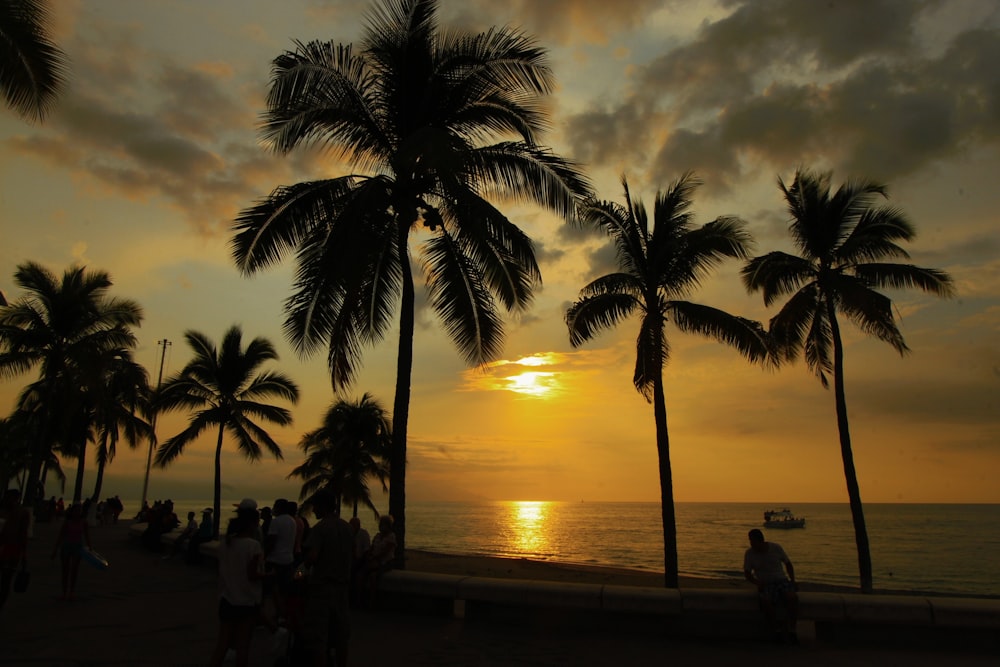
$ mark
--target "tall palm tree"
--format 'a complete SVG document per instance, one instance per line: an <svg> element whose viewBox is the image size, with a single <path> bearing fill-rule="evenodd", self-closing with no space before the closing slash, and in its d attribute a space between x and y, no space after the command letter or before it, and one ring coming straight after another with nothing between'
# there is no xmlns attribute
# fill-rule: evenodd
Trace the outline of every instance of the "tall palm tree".
<svg viewBox="0 0 1000 667"><path fill-rule="evenodd" d="M366 392L359 400L352 402L342 399L335 402L326 413L321 427L304 435L299 445L306 455L306 460L287 476L304 479L299 498L304 499L322 488L329 486L340 490L342 501L352 505L353 517L357 517L359 504L369 507L378 517L378 512L371 498L369 478L380 482L384 491L388 490L389 469L387 464L391 439L390 419L381 404Z"/></svg>
<svg viewBox="0 0 1000 667"><path fill-rule="evenodd" d="M0 377L10 378L39 367L38 400L44 413L36 440L32 444L24 503L29 504L36 496L42 465L50 456L54 440L53 431L70 421L69 410L79 406L76 402L56 400L63 388L82 385L81 370L89 359L107 350L133 347L136 339L131 328L141 323L142 311L137 302L109 296L112 280L105 271L88 271L82 267L71 267L64 272L61 280L39 264L29 262L19 266L14 276L16 284L26 292L23 296L0 310Z"/></svg>
<svg viewBox="0 0 1000 667"><path fill-rule="evenodd" d="M262 135L274 150L286 153L301 145L320 145L357 166L358 173L281 187L237 217L232 247L239 270L251 275L295 251L297 262L295 292L286 302L285 330L299 352L307 355L326 344L334 392L352 384L365 347L383 340L399 305L399 336L393 418L389 505L398 539L397 565L402 567L405 548L405 468L413 351L415 293L410 241L418 231L426 241L420 248L431 304L460 352L471 365L494 360L503 346L503 323L498 310L518 311L527 307L541 278L530 239L491 202L508 200L540 204L562 215L569 214L590 188L578 168L536 143L547 122L539 98L553 87L545 53L531 38L507 27L476 34L444 33L437 28L437 0L388 0L370 11L366 35L358 47L313 41L275 58Z"/></svg>
<svg viewBox="0 0 1000 667"><path fill-rule="evenodd" d="M47 25L49 21L47 3L41 0L0 0L0 90L11 108L23 117L33 120L43 120L64 80L66 71L66 56L48 37Z"/></svg>
<svg viewBox="0 0 1000 667"><path fill-rule="evenodd" d="M145 417L151 414L151 391L148 374L144 367L135 362L130 350L115 350L104 357L104 371L100 376L103 382L104 390L96 393L96 401L94 407L94 432L97 439L96 459L98 467L92 498L96 501L100 499L105 467L115 458L118 441L123 438L130 449L135 449L140 443L155 437L151 424Z"/></svg>
<svg viewBox="0 0 1000 667"><path fill-rule="evenodd" d="M565 316L571 343L575 348L636 313L640 320L633 384L646 400L653 404L660 480L664 552L665 586L678 587L678 564L670 450L663 377L663 369L671 354L665 326L671 321L679 331L701 334L731 345L747 358L755 362L767 358L766 338L761 324L713 308L683 300L725 257L746 258L752 240L741 219L723 216L699 228L692 225L691 197L700 182L689 172L655 196L652 231L644 204L632 201L627 181L623 176L625 204L594 200L581 209L581 222L605 230L617 248L619 271L601 277L586 285Z"/></svg>
<svg viewBox="0 0 1000 667"><path fill-rule="evenodd" d="M784 296L790 297L768 326L775 342L788 360L803 355L809 368L816 374L824 387L828 387L827 374L833 374L836 411L842 457L858 552L861 591L871 593L873 585L871 555L850 437L844 382L844 348L837 316L838 312L866 333L888 343L902 355L909 350L895 321L891 299L876 290L914 288L943 297L954 293L952 279L943 271L880 260L910 257L898 242L913 240L916 230L899 209L878 203L888 198L886 186L867 180L850 180L831 193L832 174L798 170L790 187L778 180L791 217L789 230L799 256L777 251L749 260L741 275L749 292L762 291L765 305L771 305Z"/></svg>
<svg viewBox="0 0 1000 667"><path fill-rule="evenodd" d="M191 331L185 332L185 338L194 353L194 358L176 375L166 380L160 390L155 406L158 412L182 409L194 412L187 427L180 433L164 441L157 450L155 464L165 468L208 428L217 428L214 485L214 537L218 539L221 517L221 456L224 434L228 432L245 458L252 462L259 461L265 448L278 461L283 458L280 446L255 420L261 420L281 426L292 424L292 414L288 409L261 401L275 397L295 403L299 396L297 385L282 373L258 371L265 362L279 359L274 347L266 338L254 338L243 350L241 327L233 326L225 334L219 348L202 333Z"/></svg>

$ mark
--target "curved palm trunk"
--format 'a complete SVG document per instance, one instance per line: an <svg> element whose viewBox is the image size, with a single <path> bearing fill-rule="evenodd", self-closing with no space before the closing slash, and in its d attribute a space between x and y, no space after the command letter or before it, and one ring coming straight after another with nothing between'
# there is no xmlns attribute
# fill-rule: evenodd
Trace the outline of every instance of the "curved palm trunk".
<svg viewBox="0 0 1000 667"><path fill-rule="evenodd" d="M99 500L103 484L103 480L105 464L106 463L99 458L98 459L98 467L94 490L91 497L96 502Z"/></svg>
<svg viewBox="0 0 1000 667"><path fill-rule="evenodd" d="M860 577L860 585L862 593L871 593L873 589L873 575L870 549L860 492L853 456L848 420L843 372L844 351L839 328L832 302L828 301L827 308L834 348L834 384L836 409L842 457L857 546Z"/></svg>
<svg viewBox="0 0 1000 667"><path fill-rule="evenodd" d="M220 535L221 515L221 455L223 440L224 426L220 425L215 456L214 470L213 523L213 539L218 540Z"/></svg>
<svg viewBox="0 0 1000 667"><path fill-rule="evenodd" d="M73 504L80 503L82 497L83 481L86 458L87 443L85 441L80 444L78 460L78 465L76 473L73 497Z"/></svg>
<svg viewBox="0 0 1000 667"><path fill-rule="evenodd" d="M408 412L410 399L413 355L414 311L415 304L414 287L407 245L408 226L401 223L398 238L402 275L402 293L395 393L393 412L393 430L390 448L390 481L389 512L394 518L393 528L397 542L394 568L405 569L405 484Z"/></svg>
<svg viewBox="0 0 1000 667"><path fill-rule="evenodd" d="M678 561L675 511L672 487L672 474L669 449L669 438L662 376L654 381L654 413L660 482L662 523L664 542L664 583L666 588L678 588Z"/></svg>

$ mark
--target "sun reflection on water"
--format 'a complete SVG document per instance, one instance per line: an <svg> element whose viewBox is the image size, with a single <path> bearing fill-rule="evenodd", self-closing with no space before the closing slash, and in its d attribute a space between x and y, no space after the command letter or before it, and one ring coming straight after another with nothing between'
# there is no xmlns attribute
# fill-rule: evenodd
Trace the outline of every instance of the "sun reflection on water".
<svg viewBox="0 0 1000 667"><path fill-rule="evenodd" d="M506 539L506 546L510 553L529 557L536 556L546 556L549 552L549 537L550 527L546 524L550 517L550 503L546 501L509 501L507 504L506 523L502 532Z"/></svg>

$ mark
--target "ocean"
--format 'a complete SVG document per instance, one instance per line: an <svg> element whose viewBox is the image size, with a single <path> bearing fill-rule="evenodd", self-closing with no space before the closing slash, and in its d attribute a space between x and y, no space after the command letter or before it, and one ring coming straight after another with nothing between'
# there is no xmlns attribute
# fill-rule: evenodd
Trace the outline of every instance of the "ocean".
<svg viewBox="0 0 1000 667"><path fill-rule="evenodd" d="M547 502L497 501L493 502L411 502L407 507L407 548L449 553L487 555L628 568L662 572L662 533L659 503ZM865 508L876 589L1000 597L1000 505L936 504L867 504ZM749 528L762 527L767 539L781 544L795 565L797 579L809 582L850 586L859 586L856 546L848 504L794 504L789 509L807 519L805 529L763 529L763 510L776 508L753 503L677 503L676 512L680 574L702 577L742 579L742 560ZM176 501L178 516L211 504L210 500ZM375 530L375 520L369 511L359 514L368 531ZM126 504L126 516L134 509L136 502Z"/></svg>

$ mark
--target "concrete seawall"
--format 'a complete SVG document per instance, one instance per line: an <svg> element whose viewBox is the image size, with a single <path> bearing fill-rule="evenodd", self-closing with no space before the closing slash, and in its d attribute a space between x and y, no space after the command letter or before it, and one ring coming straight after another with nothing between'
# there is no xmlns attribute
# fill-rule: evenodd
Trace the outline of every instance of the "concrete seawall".
<svg viewBox="0 0 1000 667"><path fill-rule="evenodd" d="M689 588L673 589L632 586L536 581L405 571L387 572L379 582L379 606L394 611L521 625L545 624L581 627L616 626L633 631L715 638L750 638L767 633L754 591ZM869 595L842 593L801 592L800 597L799 631L802 639L841 643L943 647L960 646L977 650L1000 651L1000 600L916 595ZM219 543L211 542L201 545L202 555L214 557ZM142 523L131 526L129 535L138 538L146 527ZM178 532L162 536L162 542L171 545Z"/></svg>

